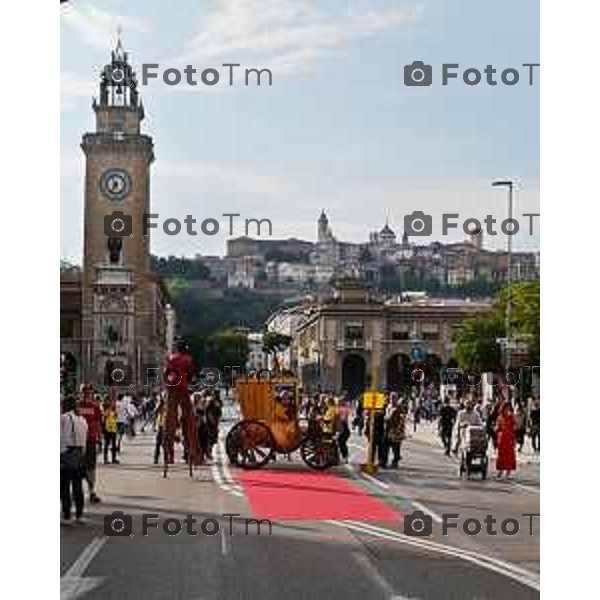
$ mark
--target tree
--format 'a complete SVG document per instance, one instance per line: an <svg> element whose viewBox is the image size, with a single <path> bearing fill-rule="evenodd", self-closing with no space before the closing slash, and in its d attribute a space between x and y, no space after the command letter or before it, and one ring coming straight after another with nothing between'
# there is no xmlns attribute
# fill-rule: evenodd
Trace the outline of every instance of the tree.
<svg viewBox="0 0 600 600"><path fill-rule="evenodd" d="M497 338L506 338L506 312L509 288L505 287L497 297L488 315L465 320L455 337L457 360L464 369L480 372L498 369L501 363L500 350ZM540 323L540 281L516 282L510 286L511 308L511 338L526 344L530 362L534 365L539 365Z"/></svg>
<svg viewBox="0 0 600 600"><path fill-rule="evenodd" d="M249 350L248 337L246 333L233 330L226 330L216 334L214 337L215 342L214 346L215 350L215 361L218 368L225 371L227 367L231 369L238 368L245 368L248 357Z"/></svg>
<svg viewBox="0 0 600 600"><path fill-rule="evenodd" d="M467 371L471 371L479 373L498 370L501 362L500 349L496 340L504 334L504 324L494 313L484 318L478 317L466 319L455 337L455 354L460 366Z"/></svg>
<svg viewBox="0 0 600 600"><path fill-rule="evenodd" d="M158 257L151 254L151 268L154 273L161 277L167 278L172 277L188 280L204 280L210 278L210 269L203 264L201 260L182 257L176 257L171 255L167 257Z"/></svg>
<svg viewBox="0 0 600 600"><path fill-rule="evenodd" d="M517 340L527 344L529 357L533 364L539 365L540 347L540 281L528 281L513 284L510 289L511 299L511 337ZM497 304L498 315L505 315L508 298L508 288L504 288L500 294Z"/></svg>
<svg viewBox="0 0 600 600"><path fill-rule="evenodd" d="M201 373L204 369L217 368L224 376L223 383L228 387L236 375L245 368L248 357L249 349L248 339L246 333L233 330L224 330L212 335L205 335L195 332L187 335L187 341L197 369Z"/></svg>
<svg viewBox="0 0 600 600"><path fill-rule="evenodd" d="M292 341L292 337L275 331L266 331L263 336L263 351L268 354L273 356L274 372L278 373L280 369L278 357L278 353L282 352L289 347Z"/></svg>
<svg viewBox="0 0 600 600"><path fill-rule="evenodd" d="M170 296L174 301L176 300L186 292L188 288L188 284L186 280L178 277L174 277L166 280L166 286Z"/></svg>

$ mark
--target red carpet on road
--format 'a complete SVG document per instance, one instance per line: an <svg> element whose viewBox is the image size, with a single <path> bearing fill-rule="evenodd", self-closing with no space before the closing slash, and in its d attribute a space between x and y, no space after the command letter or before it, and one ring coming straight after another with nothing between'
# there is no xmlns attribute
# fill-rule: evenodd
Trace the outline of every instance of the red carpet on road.
<svg viewBox="0 0 600 600"><path fill-rule="evenodd" d="M328 473L268 470L254 471L237 470L236 475L242 484L255 516L262 518L300 520L350 519L362 521L398 521L403 516L381 501L365 492L357 485L345 478Z"/></svg>

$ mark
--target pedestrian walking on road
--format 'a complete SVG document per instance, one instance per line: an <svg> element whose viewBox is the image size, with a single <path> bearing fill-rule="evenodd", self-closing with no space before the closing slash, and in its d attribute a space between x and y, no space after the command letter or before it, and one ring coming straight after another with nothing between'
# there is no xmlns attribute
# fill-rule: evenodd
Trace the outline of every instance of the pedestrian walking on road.
<svg viewBox="0 0 600 600"><path fill-rule="evenodd" d="M207 399L200 393L196 393L194 396L194 414L196 419L197 427L198 444L201 455L209 461L213 460L209 443L208 427L206 421L206 407Z"/></svg>
<svg viewBox="0 0 600 600"><path fill-rule="evenodd" d="M347 443L350 436L350 427L349 425L350 409L345 399L341 398L338 404L336 419L337 441L341 456L342 462L347 463L348 461L349 452Z"/></svg>
<svg viewBox="0 0 600 600"><path fill-rule="evenodd" d="M439 430L443 445L444 445L446 457L450 455L452 442L452 434L457 416L457 411L451 404L450 399L447 395L444 400L444 404L440 410L439 419Z"/></svg>
<svg viewBox="0 0 600 600"><path fill-rule="evenodd" d="M396 393L390 394L390 404L388 408L387 431L387 440L390 448L393 454L393 459L391 464L391 468L396 469L401 459L401 445L405 438L406 416L406 411L405 406L400 400Z"/></svg>
<svg viewBox="0 0 600 600"><path fill-rule="evenodd" d="M76 414L76 401L74 396L68 396L63 402L63 411L60 422L60 494L63 523L70 523L72 504L75 503L75 516L78 523L83 522L84 498L83 488L84 466L84 453L87 441L87 425L84 418Z"/></svg>
<svg viewBox="0 0 600 600"><path fill-rule="evenodd" d="M517 425L512 406L508 400L502 403L496 427L497 439L497 457L496 466L498 479L504 472L507 479L510 477L510 473L516 470L516 454L515 450L516 438L516 429Z"/></svg>
<svg viewBox="0 0 600 600"><path fill-rule="evenodd" d="M502 401L498 399L489 408L487 421L486 422L486 432L488 437L488 441L491 441L494 451L497 447L496 423L499 416L499 412Z"/></svg>
<svg viewBox="0 0 600 600"><path fill-rule="evenodd" d="M148 393L143 397L142 402L141 411L142 423L140 431L144 433L147 425L151 423L154 425L156 418L156 410L157 406L154 398L152 394Z"/></svg>
<svg viewBox="0 0 600 600"><path fill-rule="evenodd" d="M364 424L364 410L362 400L362 398L358 398L356 406L355 413L352 424L354 429L355 429L359 436L363 436Z"/></svg>
<svg viewBox="0 0 600 600"><path fill-rule="evenodd" d="M208 442L209 457L212 459L214 445L218 443L220 422L222 415L222 404L218 392L213 391L206 406L205 414Z"/></svg>
<svg viewBox="0 0 600 600"><path fill-rule="evenodd" d="M419 399L415 399L413 405L413 432L416 433L418 425L421 419L422 409Z"/></svg>
<svg viewBox="0 0 600 600"><path fill-rule="evenodd" d="M97 455L98 446L100 439L102 427L102 412L99 403L95 397L91 385L84 385L82 388L82 399L79 404L77 411L79 415L85 419L87 426L87 431L86 446L84 456L85 478L88 486L90 503L98 503L101 501L99 497L95 492L96 477Z"/></svg>
<svg viewBox="0 0 600 600"><path fill-rule="evenodd" d="M368 421L365 428L365 433L369 439L369 443L373 445L373 462L378 463L381 468L387 468L387 464L389 448L386 432L385 411L383 410L369 411ZM373 440L370 439L370 419L373 419Z"/></svg>
<svg viewBox="0 0 600 600"><path fill-rule="evenodd" d="M464 405L463 409L459 410L457 417L456 438L455 446L453 452L457 454L464 434L464 430L469 426L481 426L482 424L481 418L478 412L474 408L474 404L471 400L467 400Z"/></svg>
<svg viewBox="0 0 600 600"><path fill-rule="evenodd" d="M117 415L117 452L120 453L121 449L122 440L127 428L127 424L129 416L129 413L127 405L128 398L119 393L116 403Z"/></svg>
<svg viewBox="0 0 600 600"><path fill-rule="evenodd" d="M529 418L529 428L531 439L532 446L535 453L540 453L540 404L538 399L534 399L532 403Z"/></svg>
<svg viewBox="0 0 600 600"><path fill-rule="evenodd" d="M523 446L524 445L527 427L527 416L523 405L519 402L516 406L515 418L516 420L516 439L518 447L518 452L522 452Z"/></svg>
<svg viewBox="0 0 600 600"><path fill-rule="evenodd" d="M165 401L161 399L156 409L154 416L154 427L156 431L154 454L154 464L158 464L160 456L160 451L163 446L164 440L164 429L166 409Z"/></svg>
<svg viewBox="0 0 600 600"><path fill-rule="evenodd" d="M113 392L111 392L111 396L107 397L105 401L103 413L104 448L103 454L104 460L104 464L108 464L108 457L109 445L111 452L111 462L114 464L119 464L119 460L117 458L117 445L118 423L118 414L116 402L113 396Z"/></svg>

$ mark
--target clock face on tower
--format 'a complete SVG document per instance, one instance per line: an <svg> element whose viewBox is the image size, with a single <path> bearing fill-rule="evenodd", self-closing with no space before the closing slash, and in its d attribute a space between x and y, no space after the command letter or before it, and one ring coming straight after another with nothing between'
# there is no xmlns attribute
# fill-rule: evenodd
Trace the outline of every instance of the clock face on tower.
<svg viewBox="0 0 600 600"><path fill-rule="evenodd" d="M100 182L100 188L103 194L111 201L123 201L131 190L131 179L127 171L120 169L108 169L101 175Z"/></svg>

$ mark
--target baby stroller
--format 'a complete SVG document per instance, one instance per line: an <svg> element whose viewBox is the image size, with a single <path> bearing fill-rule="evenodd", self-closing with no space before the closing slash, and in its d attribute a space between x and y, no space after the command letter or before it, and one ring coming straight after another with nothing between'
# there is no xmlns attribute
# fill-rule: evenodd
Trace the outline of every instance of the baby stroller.
<svg viewBox="0 0 600 600"><path fill-rule="evenodd" d="M472 473L480 473L483 481L487 476L488 465L487 448L487 439L485 427L479 426L467 426L463 431L461 450L460 470L459 472L461 479L464 473L469 479Z"/></svg>

